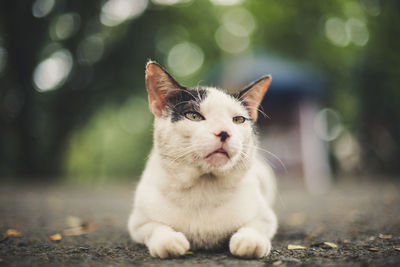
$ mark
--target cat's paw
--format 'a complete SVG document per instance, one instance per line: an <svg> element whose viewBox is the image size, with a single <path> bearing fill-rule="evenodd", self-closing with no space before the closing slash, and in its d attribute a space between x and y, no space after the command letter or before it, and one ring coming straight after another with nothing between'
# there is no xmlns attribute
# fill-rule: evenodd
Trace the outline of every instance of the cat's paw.
<svg viewBox="0 0 400 267"><path fill-rule="evenodd" d="M261 258L268 255L271 249L271 242L267 239L263 237L255 231L245 231L241 232L237 232L231 237L229 246L231 254L238 257L247 258Z"/></svg>
<svg viewBox="0 0 400 267"><path fill-rule="evenodd" d="M160 258L165 259L163 258L178 257L184 255L188 251L190 247L189 241L186 238L183 233L169 231L171 232L164 232L158 235L151 238L148 243L148 248L151 256Z"/></svg>

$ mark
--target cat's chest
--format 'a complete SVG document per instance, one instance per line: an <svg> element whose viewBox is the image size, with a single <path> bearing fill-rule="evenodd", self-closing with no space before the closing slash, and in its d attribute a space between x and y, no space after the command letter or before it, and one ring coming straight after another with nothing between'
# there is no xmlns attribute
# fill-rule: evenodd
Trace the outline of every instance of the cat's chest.
<svg viewBox="0 0 400 267"><path fill-rule="evenodd" d="M257 211L256 195L254 191L252 195L250 188L243 187L227 188L219 188L204 186L181 192L175 192L171 191L162 193L168 203L165 207L168 211L163 214L168 214L167 218L163 218L168 225L173 225L175 230L183 232L193 241L199 240L206 238L207 240L214 239L216 243L234 232L244 224L254 217Z"/></svg>

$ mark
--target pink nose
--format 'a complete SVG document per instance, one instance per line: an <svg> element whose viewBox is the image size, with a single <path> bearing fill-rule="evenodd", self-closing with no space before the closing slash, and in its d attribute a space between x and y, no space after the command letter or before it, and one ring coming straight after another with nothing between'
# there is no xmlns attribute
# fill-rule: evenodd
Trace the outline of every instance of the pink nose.
<svg viewBox="0 0 400 267"><path fill-rule="evenodd" d="M225 142L230 136L226 131L222 131L218 134L215 134L216 136L220 138L221 142Z"/></svg>

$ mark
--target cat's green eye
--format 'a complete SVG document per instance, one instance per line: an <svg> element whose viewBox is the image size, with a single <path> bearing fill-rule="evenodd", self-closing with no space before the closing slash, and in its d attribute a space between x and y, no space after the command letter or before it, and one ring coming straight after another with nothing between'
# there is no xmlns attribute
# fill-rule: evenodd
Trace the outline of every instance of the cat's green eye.
<svg viewBox="0 0 400 267"><path fill-rule="evenodd" d="M197 112L188 112L184 114L187 119L194 121L199 121L204 120L204 117L200 114Z"/></svg>
<svg viewBox="0 0 400 267"><path fill-rule="evenodd" d="M246 120L246 118L242 116L235 116L237 117L233 117L233 122L236 124L241 124L245 122Z"/></svg>

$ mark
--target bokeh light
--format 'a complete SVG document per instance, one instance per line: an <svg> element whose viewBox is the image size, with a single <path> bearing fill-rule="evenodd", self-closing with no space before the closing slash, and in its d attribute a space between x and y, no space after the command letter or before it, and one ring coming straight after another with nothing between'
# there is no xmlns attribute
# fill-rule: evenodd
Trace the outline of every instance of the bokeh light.
<svg viewBox="0 0 400 267"><path fill-rule="evenodd" d="M204 55L203 51L200 47L195 44L188 42L182 42L172 47L168 54L167 61L168 66L172 71L175 74L179 76L186 76L190 75L194 73L200 69L203 63L204 59Z"/></svg>
<svg viewBox="0 0 400 267"><path fill-rule="evenodd" d="M255 29L256 24L253 15L249 11L244 8L236 8L231 10L230 10L224 14L222 18L223 24L228 31L232 34L239 37L245 37L250 35Z"/></svg>
<svg viewBox="0 0 400 267"><path fill-rule="evenodd" d="M183 3L188 3L192 1L193 0L152 0L153 3L159 5L173 5Z"/></svg>
<svg viewBox="0 0 400 267"><path fill-rule="evenodd" d="M235 36L228 31L224 25L221 25L223 26L219 27L215 34L215 38L217 43L222 50L229 53L238 53L246 50L249 46L250 42L249 37L246 36L244 37Z"/></svg>
<svg viewBox="0 0 400 267"><path fill-rule="evenodd" d="M63 40L67 39L71 37L77 32L78 32L80 25L80 19L81 21L79 14L75 13L71 12L73 13L66 13L59 16L55 20L52 24L50 28L50 35L53 40Z"/></svg>
<svg viewBox="0 0 400 267"><path fill-rule="evenodd" d="M352 42L356 45L361 46L362 46L366 45L369 39L369 33L365 23L362 21L354 18L350 18L346 23L346 31L350 37Z"/></svg>
<svg viewBox="0 0 400 267"><path fill-rule="evenodd" d="M146 9L148 4L148 0L109 0L102 6L100 18L101 23L107 26L116 26L120 24L129 19L131 19L141 15Z"/></svg>
<svg viewBox="0 0 400 267"><path fill-rule="evenodd" d="M360 2L363 6L365 10L369 15L374 16L378 16L381 12L381 8L380 1L378 0L361 0Z"/></svg>
<svg viewBox="0 0 400 267"><path fill-rule="evenodd" d="M325 141L332 141L338 138L338 137L341 133L343 129L343 128L339 115L335 110L329 108L325 108L320 111L317 114L314 120L314 129L318 137Z"/></svg>
<svg viewBox="0 0 400 267"><path fill-rule="evenodd" d="M47 16L53 9L55 4L55 0L37 0L33 3L32 8L32 13L34 17L41 18Z"/></svg>
<svg viewBox="0 0 400 267"><path fill-rule="evenodd" d="M228 6L233 5L237 5L242 3L244 1L242 0L210 0L211 2L212 3L216 5Z"/></svg>
<svg viewBox="0 0 400 267"><path fill-rule="evenodd" d="M78 63L83 64L88 64L90 65L97 62L102 58L104 51L104 41L100 34L96 34L87 37L79 43L77 50Z"/></svg>
<svg viewBox="0 0 400 267"><path fill-rule="evenodd" d="M232 9L224 13L222 17L222 24L217 30L215 34L215 38L218 45L223 51L230 53L239 53L245 51L249 47L250 43L250 36L254 31L256 27L256 23L254 17L249 11L244 8L238 8Z"/></svg>
<svg viewBox="0 0 400 267"><path fill-rule="evenodd" d="M334 44L338 46L344 47L348 45L350 43L350 39L346 30L346 22L341 19L336 17L332 17L327 20L325 24L325 33L327 38Z"/></svg>
<svg viewBox="0 0 400 267"><path fill-rule="evenodd" d="M57 89L62 86L67 79L72 69L73 63L73 59L71 54L67 49L63 49L54 53L48 58L42 61L35 69L33 75L33 80L35 88L39 92L45 92Z"/></svg>

